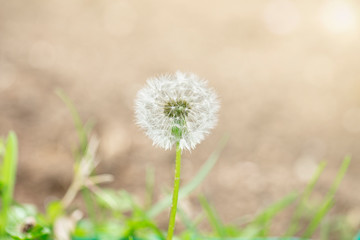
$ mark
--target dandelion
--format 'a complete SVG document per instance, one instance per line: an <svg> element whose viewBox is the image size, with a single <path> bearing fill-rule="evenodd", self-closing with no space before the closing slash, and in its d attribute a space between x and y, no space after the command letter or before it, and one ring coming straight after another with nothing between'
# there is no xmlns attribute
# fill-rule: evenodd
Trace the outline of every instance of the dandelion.
<svg viewBox="0 0 360 240"><path fill-rule="evenodd" d="M219 103L216 95L214 91L207 87L207 83L194 74L190 73L183 73L179 71L172 75L165 75L155 78L148 79L146 86L138 92L136 102L136 117L138 125L143 128L148 136L153 140L153 144L161 147L167 150L176 145L176 157L174 187L173 195L168 228L167 240L171 240L175 226L175 220L180 182L181 152L185 149L189 150L194 149L197 144L201 142L204 138L217 123L217 113L219 109Z"/></svg>
<svg viewBox="0 0 360 240"><path fill-rule="evenodd" d="M138 125L143 128L148 136L153 140L153 144L161 147L165 149L170 149L178 143L181 150L185 149L189 150L194 149L197 144L201 142L204 138L217 123L217 113L219 109L219 103L215 92L207 87L207 83L194 74L190 73L183 73L179 71L172 75L164 75L156 78L152 78L147 81L147 86L138 92L136 102L136 117Z"/></svg>

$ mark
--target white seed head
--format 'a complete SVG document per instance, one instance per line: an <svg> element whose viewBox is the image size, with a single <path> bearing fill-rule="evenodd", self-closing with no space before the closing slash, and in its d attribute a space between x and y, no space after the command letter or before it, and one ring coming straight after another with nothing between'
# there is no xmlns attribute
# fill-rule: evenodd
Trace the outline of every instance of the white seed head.
<svg viewBox="0 0 360 240"><path fill-rule="evenodd" d="M204 138L217 123L217 113L220 106L217 96L213 90L207 87L207 83L203 80L200 80L198 76L192 73L183 73L178 71L174 74L161 76L148 79L145 87L138 92L135 104L135 111L137 124L144 129L148 137L153 140L153 144L161 147L165 149L170 149L178 142L181 149L194 149L197 144L201 142Z"/></svg>

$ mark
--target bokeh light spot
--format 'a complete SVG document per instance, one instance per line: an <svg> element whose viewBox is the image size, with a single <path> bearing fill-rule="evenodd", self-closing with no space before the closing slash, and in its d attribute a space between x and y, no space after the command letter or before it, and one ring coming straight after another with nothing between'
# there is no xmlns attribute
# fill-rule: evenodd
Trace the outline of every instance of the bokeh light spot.
<svg viewBox="0 0 360 240"><path fill-rule="evenodd" d="M304 155L297 159L294 170L295 170L296 175L300 181L307 182L309 181L315 172L317 168L317 165L315 160L313 156L308 155Z"/></svg>
<svg viewBox="0 0 360 240"><path fill-rule="evenodd" d="M357 28L357 19L355 10L353 6L351 6L349 2L345 1L341 1L335 0L337 1L327 1L323 6L321 10L321 21L326 30L327 30L331 33L339 34L340 33L354 32Z"/></svg>

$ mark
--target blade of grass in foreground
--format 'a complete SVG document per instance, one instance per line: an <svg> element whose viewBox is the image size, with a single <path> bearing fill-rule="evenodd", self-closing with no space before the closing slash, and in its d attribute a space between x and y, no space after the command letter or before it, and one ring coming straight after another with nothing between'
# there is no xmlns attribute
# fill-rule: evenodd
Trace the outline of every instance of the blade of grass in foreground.
<svg viewBox="0 0 360 240"><path fill-rule="evenodd" d="M290 222L290 226L287 231L285 235L285 237L289 237L294 235L299 229L299 221L305 205L305 203L308 199L312 192L318 180L326 165L326 163L325 162L321 162L311 180L307 186L303 193L293 216Z"/></svg>
<svg viewBox="0 0 360 240"><path fill-rule="evenodd" d="M151 167L146 169L146 196L145 209L149 209L151 206L153 201L153 197L154 191L155 182L154 177L155 179L154 169Z"/></svg>
<svg viewBox="0 0 360 240"><path fill-rule="evenodd" d="M183 187L179 190L179 199L186 197L191 192L203 181L218 160L220 154L224 148L229 138L229 136L225 136L220 142L219 146L218 147L211 155L199 171L196 176L192 179L190 183ZM160 212L167 208L171 203L171 195L169 195L153 206L147 213L149 218L153 218L157 216Z"/></svg>
<svg viewBox="0 0 360 240"><path fill-rule="evenodd" d="M10 207L13 200L13 193L15 184L18 152L18 146L16 134L14 132L10 132L6 141L5 150L1 175L2 191L2 198L0 216L0 236L4 235L5 228L7 224L7 219L8 211Z"/></svg>
<svg viewBox="0 0 360 240"><path fill-rule="evenodd" d="M265 237L269 234L268 233L270 226L272 220L275 216L277 214L294 202L298 196L298 194L296 193L291 193L279 201L271 205L264 210L256 217L254 221L247 225L245 229L242 231L241 236L242 237L246 238Z"/></svg>
<svg viewBox="0 0 360 240"><path fill-rule="evenodd" d="M333 183L324 200L320 208L316 213L303 235L303 238L307 238L311 237L324 217L328 212L330 210L334 203L334 196L346 172L348 168L351 161L351 157L346 157L343 162L334 182Z"/></svg>
<svg viewBox="0 0 360 240"><path fill-rule="evenodd" d="M196 227L196 225L185 212L185 211L180 208L178 208L178 211L180 219L184 225L186 227L187 231L191 231L194 235L198 235L198 231Z"/></svg>
<svg viewBox="0 0 360 240"><path fill-rule="evenodd" d="M81 158L82 156L86 151L86 149L88 145L88 135L91 131L93 124L92 122L88 122L84 123L81 119L81 118L76 108L73 103L68 96L64 94L61 90L57 89L55 92L65 104L69 110L73 119L74 124L77 131L80 144L79 149L80 147L80 153L76 153L80 155L81 156L77 156L77 158Z"/></svg>
<svg viewBox="0 0 360 240"><path fill-rule="evenodd" d="M81 119L80 115L75 106L68 96L64 94L61 90L57 89L55 92L67 106L72 116L76 129L78 133L79 143L79 147L75 153L75 163L76 163L74 171L74 176L77 175L76 171L81 171L81 169L78 169L80 162L88 153L89 141L88 137L93 125L91 122L86 122L84 123ZM85 207L86 205L87 212L95 225L97 225L95 210L95 205L93 201L91 193L88 189L82 189L81 193L85 202ZM94 164L94 159L92 159L92 163ZM90 171L89 175L93 174Z"/></svg>
<svg viewBox="0 0 360 240"><path fill-rule="evenodd" d="M200 197L199 195L199 200L202 207L205 211L208 218L209 222L213 229L216 233L216 235L222 238L226 237L226 231L222 222L215 211L211 206L205 196L201 195Z"/></svg>

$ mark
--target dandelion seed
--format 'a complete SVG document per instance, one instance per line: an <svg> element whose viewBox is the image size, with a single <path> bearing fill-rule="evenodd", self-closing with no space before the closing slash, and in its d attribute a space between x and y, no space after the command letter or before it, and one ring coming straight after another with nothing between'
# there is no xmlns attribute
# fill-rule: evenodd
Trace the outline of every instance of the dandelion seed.
<svg viewBox="0 0 360 240"><path fill-rule="evenodd" d="M207 87L207 83L194 74L190 73L183 73L178 71L174 74L170 75L164 75L149 79L146 86L138 92L135 103L136 107L136 116L137 124L145 130L148 137L152 139L154 144L166 149L170 149L178 142L181 150L186 149L190 150L195 148L196 145L201 142L204 138L217 123L217 113L219 109L219 102L217 96L213 90Z"/></svg>

